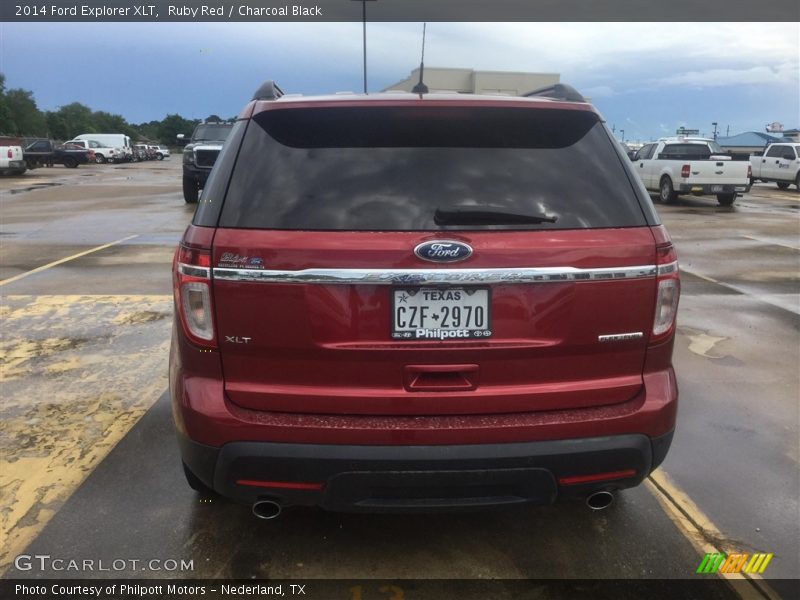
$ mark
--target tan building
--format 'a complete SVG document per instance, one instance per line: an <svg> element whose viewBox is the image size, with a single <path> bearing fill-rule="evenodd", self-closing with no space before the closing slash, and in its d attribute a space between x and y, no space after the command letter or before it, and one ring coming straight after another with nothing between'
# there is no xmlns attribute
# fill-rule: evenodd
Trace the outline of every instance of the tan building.
<svg viewBox="0 0 800 600"><path fill-rule="evenodd" d="M481 71L470 69L444 68L424 67L424 82L431 92L441 91L477 94L500 94L518 96L536 89L560 83L560 74L550 73L534 73L491 71ZM388 87L382 91L399 90L410 92L419 81L419 68L413 70L408 77Z"/></svg>

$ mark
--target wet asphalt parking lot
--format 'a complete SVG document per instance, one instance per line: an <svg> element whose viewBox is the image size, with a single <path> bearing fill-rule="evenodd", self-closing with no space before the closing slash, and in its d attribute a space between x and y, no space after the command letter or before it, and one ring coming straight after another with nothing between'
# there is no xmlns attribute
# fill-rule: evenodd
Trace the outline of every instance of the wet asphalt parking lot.
<svg viewBox="0 0 800 600"><path fill-rule="evenodd" d="M775 554L762 577L737 590L744 597L796 597L800 556L800 193L759 183L731 208L721 208L710 198L681 197L675 205L655 204L677 247L682 269L682 294L674 358L682 397L672 449L662 467L641 487L620 493L610 509L594 513L578 502L489 513L446 515L346 515L292 508L274 521L257 521L246 507L195 494L184 483L172 430L166 374L172 312L170 268L173 250L193 212L180 193L180 155L161 162L39 169L18 177L0 177L0 313L2 317L0 435L0 567L6 578L77 577L379 578L402 580L408 578L693 578L704 552L762 552ZM13 562L19 554L129 561L121 571L85 573L21 568ZM156 558L194 561L192 571L145 571L130 561Z"/></svg>

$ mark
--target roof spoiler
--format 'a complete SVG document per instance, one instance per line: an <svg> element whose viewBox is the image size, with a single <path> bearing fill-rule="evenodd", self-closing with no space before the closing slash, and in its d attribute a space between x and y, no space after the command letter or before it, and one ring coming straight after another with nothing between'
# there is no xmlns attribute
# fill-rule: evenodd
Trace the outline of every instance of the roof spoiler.
<svg viewBox="0 0 800 600"><path fill-rule="evenodd" d="M568 85L559 83L554 85L541 88L523 94L524 97L544 97L558 100L574 102L586 102L585 98L574 88Z"/></svg>
<svg viewBox="0 0 800 600"><path fill-rule="evenodd" d="M285 94L284 93L273 80L267 80L258 88L253 96L252 100L276 100Z"/></svg>

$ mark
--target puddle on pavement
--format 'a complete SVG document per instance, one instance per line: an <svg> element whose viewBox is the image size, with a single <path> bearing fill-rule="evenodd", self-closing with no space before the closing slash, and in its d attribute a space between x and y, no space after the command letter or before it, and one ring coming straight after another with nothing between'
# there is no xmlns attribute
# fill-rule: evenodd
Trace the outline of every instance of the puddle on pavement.
<svg viewBox="0 0 800 600"><path fill-rule="evenodd" d="M47 182L45 183L38 183L27 187L21 188L11 189L7 191L11 194L17 194L51 187L60 186L64 184L60 182Z"/></svg>

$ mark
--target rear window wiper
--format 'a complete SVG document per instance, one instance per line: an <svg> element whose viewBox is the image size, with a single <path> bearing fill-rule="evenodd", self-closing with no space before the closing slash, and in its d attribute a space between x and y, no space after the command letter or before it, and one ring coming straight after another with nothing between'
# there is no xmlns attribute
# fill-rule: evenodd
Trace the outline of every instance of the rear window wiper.
<svg viewBox="0 0 800 600"><path fill-rule="evenodd" d="M499 207L484 206L482 207L469 207L437 208L434 215L434 222L438 225L491 225L556 223L558 217L545 215L522 214Z"/></svg>

